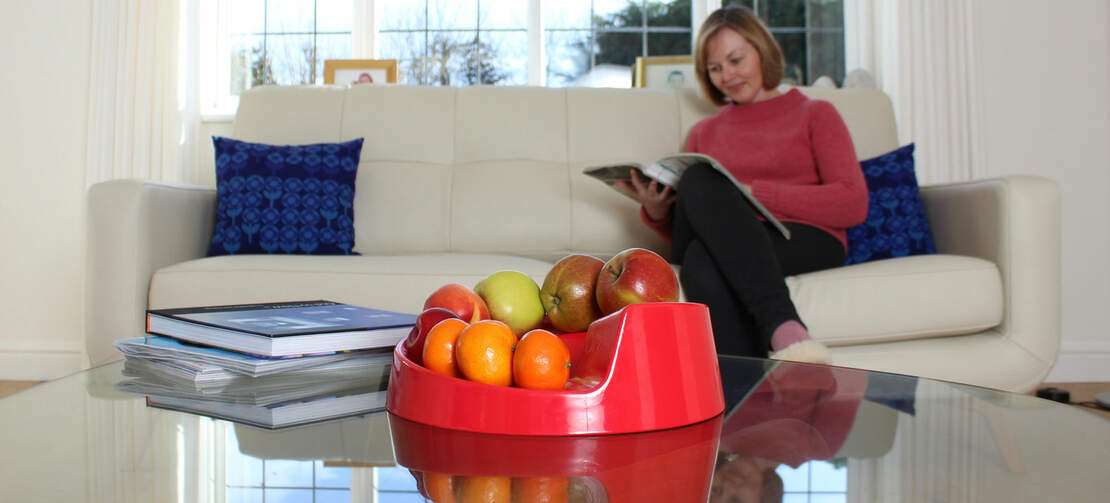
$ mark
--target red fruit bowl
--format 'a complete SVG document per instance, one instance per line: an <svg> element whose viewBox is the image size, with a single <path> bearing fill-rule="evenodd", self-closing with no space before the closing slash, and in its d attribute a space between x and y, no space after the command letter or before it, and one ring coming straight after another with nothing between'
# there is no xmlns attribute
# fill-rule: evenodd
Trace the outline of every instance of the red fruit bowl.
<svg viewBox="0 0 1110 503"><path fill-rule="evenodd" d="M708 310L705 305L690 303L649 303L632 305L594 322L585 333L560 334L571 350L571 383L565 391L536 390L490 385L435 373L409 360L402 342L395 348L386 408L394 415L423 424L462 431L517 435L595 435L642 432L685 426L711 419L724 411L724 399Z"/></svg>

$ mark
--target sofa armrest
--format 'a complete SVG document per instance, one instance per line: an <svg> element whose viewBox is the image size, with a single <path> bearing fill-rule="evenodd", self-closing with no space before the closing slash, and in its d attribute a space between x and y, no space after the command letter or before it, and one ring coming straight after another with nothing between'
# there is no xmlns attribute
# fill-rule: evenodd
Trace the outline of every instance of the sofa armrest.
<svg viewBox="0 0 1110 503"><path fill-rule="evenodd" d="M144 328L150 280L154 271L165 266L205 256L215 222L216 194L215 188L134 180L114 180L93 185L88 192L87 256L85 326L86 349L91 364L95 366L120 358L111 343L116 339L138 335Z"/></svg>
<svg viewBox="0 0 1110 503"><path fill-rule="evenodd" d="M1005 304L1002 325L998 331L1036 358L1046 363L1045 375L1058 356L1061 328L1061 210L1059 188L1053 180L1035 176L1009 176L995 179L922 187L922 198L938 252L974 256L990 260L997 264L1002 278Z"/></svg>

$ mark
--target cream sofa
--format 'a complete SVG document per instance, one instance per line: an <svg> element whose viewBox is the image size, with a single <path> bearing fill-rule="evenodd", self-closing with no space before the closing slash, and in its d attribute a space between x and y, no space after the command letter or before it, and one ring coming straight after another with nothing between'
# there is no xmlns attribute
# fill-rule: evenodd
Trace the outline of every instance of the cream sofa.
<svg viewBox="0 0 1110 503"><path fill-rule="evenodd" d="M496 269L519 269L541 282L551 264L572 251L608 258L622 249L638 245L667 254L667 244L640 223L636 204L580 173L585 166L628 160L648 161L680 149L690 126L716 109L694 93L644 90L498 87L320 86L256 88L244 94L233 126L235 139L276 144L297 144L365 138L355 191L356 256L205 256L215 218L215 188L126 180L96 184L89 191L87 350L93 365L119 358L110 342L138 332L147 308L321 298L410 312L418 312L426 295L448 281L472 285ZM830 345L835 364L924 376L1010 390L1028 390L1038 385L1056 360L1060 336L1059 194L1055 184L1045 179L1021 176L923 188L923 197L940 254L880 261L788 278L793 298L814 336ZM891 101L878 90L806 88L802 92L832 101L847 122L861 160L898 148Z"/></svg>

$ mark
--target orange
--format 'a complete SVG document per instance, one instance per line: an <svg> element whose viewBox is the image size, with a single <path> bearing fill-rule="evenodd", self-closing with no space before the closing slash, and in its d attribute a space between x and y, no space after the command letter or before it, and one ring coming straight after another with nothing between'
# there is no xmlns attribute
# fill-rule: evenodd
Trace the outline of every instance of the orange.
<svg viewBox="0 0 1110 503"><path fill-rule="evenodd" d="M496 385L507 386L512 385L512 360L513 348L516 338L509 326L497 320L484 320L469 325L458 337L455 347L455 360L463 377L473 381Z"/></svg>
<svg viewBox="0 0 1110 503"><path fill-rule="evenodd" d="M453 476L448 474L429 472L425 472L423 477L425 490L429 499L435 503L455 503L455 485Z"/></svg>
<svg viewBox="0 0 1110 503"><path fill-rule="evenodd" d="M509 503L511 499L511 491L512 483L510 477L496 476L470 476L466 477L459 477L458 499L459 503Z"/></svg>
<svg viewBox="0 0 1110 503"><path fill-rule="evenodd" d="M513 378L516 385L522 388L556 390L564 389L570 374L570 352L566 344L557 336L547 330L537 329L525 334L517 344L513 357Z"/></svg>
<svg viewBox="0 0 1110 503"><path fill-rule="evenodd" d="M565 477L524 477L513 479L513 501L517 503L564 503L568 501L569 487L569 479Z"/></svg>
<svg viewBox="0 0 1110 503"><path fill-rule="evenodd" d="M460 374L455 357L455 345L459 336L467 327L467 322L457 318L448 318L439 322L428 332L422 354L423 364L426 368L435 372L459 378Z"/></svg>

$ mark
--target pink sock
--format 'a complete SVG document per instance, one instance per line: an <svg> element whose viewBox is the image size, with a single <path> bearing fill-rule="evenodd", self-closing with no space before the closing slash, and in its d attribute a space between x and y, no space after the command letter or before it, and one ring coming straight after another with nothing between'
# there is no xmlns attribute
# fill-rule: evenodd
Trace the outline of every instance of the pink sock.
<svg viewBox="0 0 1110 503"><path fill-rule="evenodd" d="M811 339L807 329L799 322L794 320L790 320L779 325L772 334L771 340L771 344L774 351L779 351L797 342Z"/></svg>

